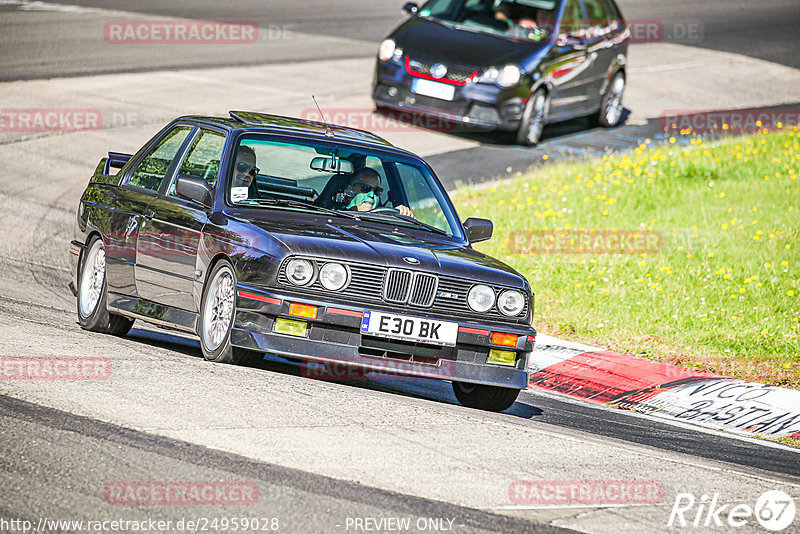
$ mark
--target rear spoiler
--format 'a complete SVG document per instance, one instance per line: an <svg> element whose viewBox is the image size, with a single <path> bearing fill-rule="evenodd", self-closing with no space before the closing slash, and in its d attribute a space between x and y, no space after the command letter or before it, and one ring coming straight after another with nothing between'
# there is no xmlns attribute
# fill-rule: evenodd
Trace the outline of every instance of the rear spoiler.
<svg viewBox="0 0 800 534"><path fill-rule="evenodd" d="M104 158L104 163L103 174L109 174L110 168L121 168L131 159L133 155L124 153L108 152L108 158Z"/></svg>
<svg viewBox="0 0 800 534"><path fill-rule="evenodd" d="M112 168L121 169L132 157L132 155L123 153L109 152L107 157L102 158L99 162L90 181L93 182L109 182L110 170Z"/></svg>

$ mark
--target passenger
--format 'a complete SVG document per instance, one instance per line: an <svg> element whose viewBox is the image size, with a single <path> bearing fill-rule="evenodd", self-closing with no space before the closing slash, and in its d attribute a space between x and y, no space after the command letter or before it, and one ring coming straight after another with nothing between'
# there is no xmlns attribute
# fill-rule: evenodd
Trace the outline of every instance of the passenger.
<svg viewBox="0 0 800 534"><path fill-rule="evenodd" d="M245 146L240 146L237 152L237 157L231 187L231 200L235 202L249 198L260 198L255 179L255 175L259 173L259 169L256 166L256 156L254 151L251 147Z"/></svg>

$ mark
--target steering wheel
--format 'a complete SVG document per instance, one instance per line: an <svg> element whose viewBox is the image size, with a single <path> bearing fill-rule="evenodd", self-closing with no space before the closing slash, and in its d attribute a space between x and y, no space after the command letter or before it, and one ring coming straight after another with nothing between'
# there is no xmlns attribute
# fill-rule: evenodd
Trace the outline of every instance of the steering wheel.
<svg viewBox="0 0 800 534"><path fill-rule="evenodd" d="M371 213L377 213L379 214L384 213L388 214L397 215L400 213L398 209L390 207L378 207L368 211Z"/></svg>

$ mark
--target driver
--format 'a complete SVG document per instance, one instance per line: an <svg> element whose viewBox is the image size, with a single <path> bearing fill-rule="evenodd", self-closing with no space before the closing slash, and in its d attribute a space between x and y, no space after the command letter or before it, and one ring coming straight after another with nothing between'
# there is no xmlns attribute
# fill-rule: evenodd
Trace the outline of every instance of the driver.
<svg viewBox="0 0 800 534"><path fill-rule="evenodd" d="M255 179L255 175L260 171L256 166L256 156L254 150L248 146L240 146L237 151L237 155L231 187L231 200L235 202L249 198L260 198Z"/></svg>
<svg viewBox="0 0 800 534"><path fill-rule="evenodd" d="M345 207L345 209L361 211L370 211L380 206L379 195L384 191L380 186L380 176L377 171L367 167L363 167L354 173L345 187L345 198L353 198ZM402 205L394 206L399 212L399 214L404 216L413 217L413 212L406 206Z"/></svg>
<svg viewBox="0 0 800 534"><path fill-rule="evenodd" d="M537 27L536 16L536 12L535 8L530 8L507 2L501 0L499 3L495 2L494 12L496 20L505 22L510 25L515 25L525 29L532 29Z"/></svg>

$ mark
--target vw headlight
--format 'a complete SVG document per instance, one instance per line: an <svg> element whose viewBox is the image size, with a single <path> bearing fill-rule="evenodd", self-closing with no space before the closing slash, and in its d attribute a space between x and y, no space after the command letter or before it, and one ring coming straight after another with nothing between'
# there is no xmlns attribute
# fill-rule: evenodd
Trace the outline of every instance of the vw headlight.
<svg viewBox="0 0 800 534"><path fill-rule="evenodd" d="M288 279L292 284L300 286L308 285L313 279L314 275L314 266L310 261L303 259L293 259L288 262L286 269L286 275Z"/></svg>
<svg viewBox="0 0 800 534"><path fill-rule="evenodd" d="M507 65L500 69L493 67L486 70L479 79L480 82L489 83L494 83L502 87L511 87L518 84L521 79L521 71L516 65Z"/></svg>
<svg viewBox="0 0 800 534"><path fill-rule="evenodd" d="M499 71L497 79L498 86L507 87L511 87L518 84L521 78L521 72L519 68L513 65L507 65Z"/></svg>
<svg viewBox="0 0 800 534"><path fill-rule="evenodd" d="M525 305L525 297L523 293L513 290L506 290L501 293L497 301L499 310L506 316L516 316L521 312Z"/></svg>
<svg viewBox="0 0 800 534"><path fill-rule="evenodd" d="M379 52L378 56L381 61L387 61L392 58L395 52L395 42L390 39L382 41L379 47Z"/></svg>
<svg viewBox="0 0 800 534"><path fill-rule="evenodd" d="M327 263L320 269L319 278L321 285L330 291L337 291L342 289L348 283L348 271L346 267L338 263L330 262L332 263Z"/></svg>
<svg viewBox="0 0 800 534"><path fill-rule="evenodd" d="M488 286L479 284L472 287L468 293L467 302L471 309L477 312L486 312L493 307L495 300L495 292Z"/></svg>

